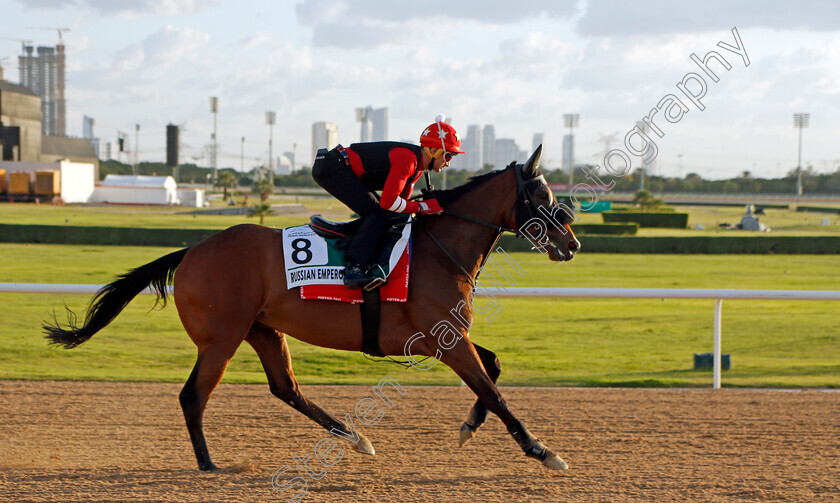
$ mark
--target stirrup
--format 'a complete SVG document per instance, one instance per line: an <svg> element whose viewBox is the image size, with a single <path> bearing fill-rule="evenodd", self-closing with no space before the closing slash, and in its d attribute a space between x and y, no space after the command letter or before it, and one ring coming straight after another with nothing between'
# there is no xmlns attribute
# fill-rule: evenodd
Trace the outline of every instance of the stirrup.
<svg viewBox="0 0 840 503"><path fill-rule="evenodd" d="M371 291L376 289L380 287L386 283L385 274L384 269L378 264L377 264L368 269L367 274L369 276L373 276L373 279L362 288L366 291Z"/></svg>

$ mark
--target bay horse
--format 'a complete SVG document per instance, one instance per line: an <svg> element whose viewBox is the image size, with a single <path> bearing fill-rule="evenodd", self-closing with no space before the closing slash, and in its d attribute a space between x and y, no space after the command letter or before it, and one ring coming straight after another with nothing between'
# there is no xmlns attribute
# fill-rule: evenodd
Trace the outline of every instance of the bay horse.
<svg viewBox="0 0 840 503"><path fill-rule="evenodd" d="M375 452L369 440L302 395L294 375L286 335L317 346L349 351L361 351L363 340L359 309L352 304L325 300L301 300L297 289L287 289L281 230L246 223L226 229L192 246L167 255L119 276L117 280L100 289L90 303L82 327L76 326L72 311L68 327L63 329L55 319L42 325L50 342L68 349L78 346L111 322L136 295L151 286L165 306L167 298L166 285L174 281L174 300L182 325L198 349L197 361L179 396L188 431L200 471L216 471L207 447L202 425L203 413L228 364L243 340L253 346L264 368L272 394L327 429L353 439L355 450L371 455ZM464 302L461 314L467 321L454 345L443 345L437 338L424 337L409 344L412 355L435 355L453 370L478 397L460 431L460 442L463 446L485 422L489 410L498 416L527 456L537 459L550 469L567 469L567 464L532 435L510 410L495 384L502 370L496 354L472 342L468 336L473 317L472 296L479 271L504 230L536 237L538 227L542 234L531 242L545 248L551 261L571 261L580 245L569 227L573 214L557 202L538 168L542 146L525 162L478 176L455 189L432 191L444 209L444 214L419 219L413 225L412 269L407 303L382 303L379 345L385 355L404 355L407 341L418 332L429 333L434 325L450 316L450 309Z"/></svg>

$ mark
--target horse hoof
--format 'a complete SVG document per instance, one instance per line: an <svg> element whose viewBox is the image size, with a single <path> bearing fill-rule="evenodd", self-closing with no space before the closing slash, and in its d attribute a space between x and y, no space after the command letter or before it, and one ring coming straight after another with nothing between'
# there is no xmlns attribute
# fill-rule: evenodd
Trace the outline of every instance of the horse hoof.
<svg viewBox="0 0 840 503"><path fill-rule="evenodd" d="M365 454L373 456L375 455L375 451L372 445L369 440L365 437L360 435L360 440L354 445L354 449L359 452Z"/></svg>
<svg viewBox="0 0 840 503"><path fill-rule="evenodd" d="M463 423L460 429L459 440L460 447L462 447L470 441L475 435L476 431L474 430L465 423Z"/></svg>
<svg viewBox="0 0 840 503"><path fill-rule="evenodd" d="M567 463L555 454L555 455L547 458L542 462L544 466L550 469L557 470L567 470L569 467Z"/></svg>

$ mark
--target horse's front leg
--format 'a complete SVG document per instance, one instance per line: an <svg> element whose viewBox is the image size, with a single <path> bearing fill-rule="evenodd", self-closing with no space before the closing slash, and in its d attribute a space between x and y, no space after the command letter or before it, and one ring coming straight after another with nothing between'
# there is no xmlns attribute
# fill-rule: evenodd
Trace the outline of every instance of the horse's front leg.
<svg viewBox="0 0 840 503"><path fill-rule="evenodd" d="M528 457L534 458L542 462L544 466L553 469L567 469L568 465L556 454L547 448L525 428L524 424L512 414L493 381L487 373L473 344L467 337L463 337L450 349L444 351L441 360L452 369L478 397L479 401L502 420L510 433Z"/></svg>

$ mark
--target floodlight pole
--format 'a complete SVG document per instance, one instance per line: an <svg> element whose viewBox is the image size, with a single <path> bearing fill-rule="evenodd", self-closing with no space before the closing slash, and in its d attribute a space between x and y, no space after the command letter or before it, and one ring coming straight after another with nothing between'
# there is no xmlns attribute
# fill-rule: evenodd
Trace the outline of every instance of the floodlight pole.
<svg viewBox="0 0 840 503"><path fill-rule="evenodd" d="M241 137L241 162L240 171L244 173L244 152L245 136Z"/></svg>
<svg viewBox="0 0 840 503"><path fill-rule="evenodd" d="M802 129L808 127L810 114L808 113L796 113L793 115L794 121L794 127L799 129L798 153L797 172L797 183L796 192L797 202L801 197L803 192L802 183L801 158L802 136Z"/></svg>
<svg viewBox="0 0 840 503"><path fill-rule="evenodd" d="M645 190L645 186L646 170L644 164L644 152L639 156L640 162L640 184L639 191ZM640 121L635 124L640 130L643 135L647 132L647 125L644 121Z"/></svg>
<svg viewBox="0 0 840 503"><path fill-rule="evenodd" d="M211 157L213 182L214 184L218 181L217 170L217 125L218 103L218 97L210 97L210 110L214 118L214 127L212 137L212 150Z"/></svg>
<svg viewBox="0 0 840 503"><path fill-rule="evenodd" d="M276 117L276 113L273 111L267 111L265 114L267 126L268 124L270 130L269 143L269 181L271 189L273 190L273 132L273 127L275 123Z"/></svg>
<svg viewBox="0 0 840 503"><path fill-rule="evenodd" d="M569 128L571 140L570 145L569 188L570 194L574 183L573 179L574 175L574 142L573 129L579 125L579 114L564 114L564 126Z"/></svg>
<svg viewBox="0 0 840 503"><path fill-rule="evenodd" d="M140 125L135 123L135 139L133 159L132 170L133 175L137 175L138 154L139 146L139 135Z"/></svg>

